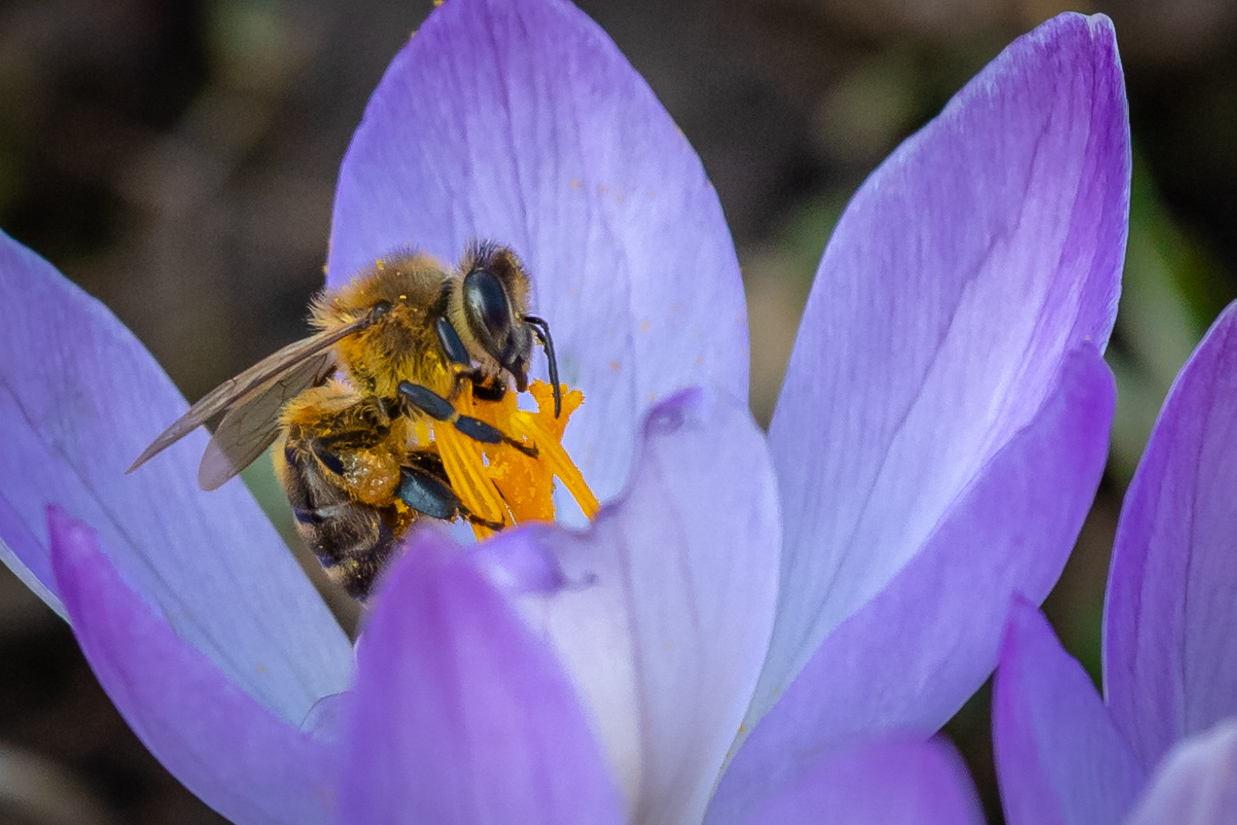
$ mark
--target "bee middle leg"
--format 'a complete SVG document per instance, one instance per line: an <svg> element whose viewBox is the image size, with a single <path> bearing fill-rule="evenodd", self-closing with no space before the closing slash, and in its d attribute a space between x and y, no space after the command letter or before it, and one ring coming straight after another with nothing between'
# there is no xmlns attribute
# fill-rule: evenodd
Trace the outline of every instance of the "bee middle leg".
<svg viewBox="0 0 1237 825"><path fill-rule="evenodd" d="M460 414L449 401L428 388L404 380L397 386L401 401L435 420L453 425L459 432L476 441L488 444L508 444L531 458L536 458L538 454L535 446L529 445L508 436L493 426L474 417Z"/></svg>

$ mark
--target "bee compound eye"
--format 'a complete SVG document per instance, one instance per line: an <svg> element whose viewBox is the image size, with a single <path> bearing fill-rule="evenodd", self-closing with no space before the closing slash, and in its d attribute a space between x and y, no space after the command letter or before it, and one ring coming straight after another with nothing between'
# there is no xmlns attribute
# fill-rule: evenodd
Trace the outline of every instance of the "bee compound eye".
<svg viewBox="0 0 1237 825"><path fill-rule="evenodd" d="M387 314L391 310L392 306L391 302L384 300L380 300L373 305L369 314L371 320L376 320Z"/></svg>
<svg viewBox="0 0 1237 825"><path fill-rule="evenodd" d="M502 339L512 324L510 306L505 288L497 276L485 269L477 269L466 276L463 287L463 295L465 307L471 325L477 332L483 332L494 341Z"/></svg>

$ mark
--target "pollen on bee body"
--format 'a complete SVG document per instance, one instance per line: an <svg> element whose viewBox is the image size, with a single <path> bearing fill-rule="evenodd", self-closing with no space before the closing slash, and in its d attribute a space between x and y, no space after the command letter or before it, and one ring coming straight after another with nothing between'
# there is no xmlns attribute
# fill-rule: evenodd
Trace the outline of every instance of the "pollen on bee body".
<svg viewBox="0 0 1237 825"><path fill-rule="evenodd" d="M517 394L509 392L496 402L469 397L460 408L471 407L470 414L493 426L517 442L535 450L535 457L507 443L480 445L482 459L474 469L496 492L504 507L504 523L517 524L524 521L553 521L555 517L553 498L554 478L558 478L573 497L586 517L592 520L600 506L576 465L560 443L570 416L584 402L583 392L562 387L562 413L555 418L553 390L549 384L534 379L527 389L537 404L535 412L518 408ZM479 539L488 536L492 532L483 526L473 524ZM461 489L461 500L471 510L476 511Z"/></svg>

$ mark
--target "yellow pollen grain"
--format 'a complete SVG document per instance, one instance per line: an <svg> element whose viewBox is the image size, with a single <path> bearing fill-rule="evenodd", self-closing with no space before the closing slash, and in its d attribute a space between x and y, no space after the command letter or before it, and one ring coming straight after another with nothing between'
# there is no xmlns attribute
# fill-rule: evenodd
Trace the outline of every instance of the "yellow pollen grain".
<svg viewBox="0 0 1237 825"><path fill-rule="evenodd" d="M610 370L617 373L620 369L621 365L619 361L610 361L609 366Z"/></svg>
<svg viewBox="0 0 1237 825"><path fill-rule="evenodd" d="M640 332L646 332L650 329L650 324L648 320L643 320L640 325Z"/></svg>

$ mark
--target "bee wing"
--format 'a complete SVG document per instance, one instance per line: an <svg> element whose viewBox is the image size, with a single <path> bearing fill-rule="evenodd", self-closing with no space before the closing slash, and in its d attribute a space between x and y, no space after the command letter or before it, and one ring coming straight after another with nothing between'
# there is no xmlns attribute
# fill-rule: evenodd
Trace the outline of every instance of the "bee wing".
<svg viewBox="0 0 1237 825"><path fill-rule="evenodd" d="M336 370L334 351L326 350L303 360L259 386L230 406L210 440L200 463L198 477L199 486L204 490L213 490L237 474L255 460L278 436L280 429L279 414L285 404L308 388L319 385Z"/></svg>
<svg viewBox="0 0 1237 825"><path fill-rule="evenodd" d="M155 439L138 457L126 472L131 472L220 412L230 409L245 399L277 382L286 373L323 352L344 338L369 324L371 320L369 315L336 329L324 331L288 345L240 374L219 385L196 403L180 418Z"/></svg>

